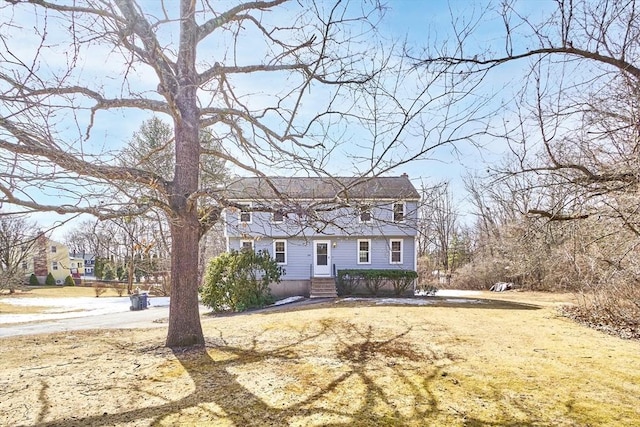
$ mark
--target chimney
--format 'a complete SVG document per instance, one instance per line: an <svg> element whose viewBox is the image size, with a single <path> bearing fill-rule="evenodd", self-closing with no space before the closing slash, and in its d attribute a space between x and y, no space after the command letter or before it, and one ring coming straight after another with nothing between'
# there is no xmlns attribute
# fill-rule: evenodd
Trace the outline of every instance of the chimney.
<svg viewBox="0 0 640 427"><path fill-rule="evenodd" d="M407 178L408 180L408 175L407 173L404 173L400 176L403 178Z"/></svg>

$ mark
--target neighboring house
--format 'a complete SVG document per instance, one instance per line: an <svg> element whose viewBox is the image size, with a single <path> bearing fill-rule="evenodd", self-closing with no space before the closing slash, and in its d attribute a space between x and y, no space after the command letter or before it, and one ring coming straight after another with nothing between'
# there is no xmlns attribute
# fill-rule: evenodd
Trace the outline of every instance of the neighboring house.
<svg viewBox="0 0 640 427"><path fill-rule="evenodd" d="M66 277L71 275L71 262L68 248L64 245L48 238L43 234L37 237L33 250L33 257L23 265L27 279L32 273L36 275L40 283L44 284L48 274L51 273L57 284L63 285Z"/></svg>
<svg viewBox="0 0 640 427"><path fill-rule="evenodd" d="M352 178L305 178L301 177L241 178L228 185L228 199L235 207L226 209L224 213L227 250L239 250L245 248L268 251L286 270L281 283L272 286L272 295L279 297L302 295L313 297L335 295L335 279L338 269L393 269L416 270L418 193L406 174L398 177Z"/></svg>
<svg viewBox="0 0 640 427"><path fill-rule="evenodd" d="M95 255L84 251L80 251L78 252L74 250L71 253L70 257L78 262L77 266L78 272L80 278L94 278L95 274ZM78 276L73 275L74 279Z"/></svg>
<svg viewBox="0 0 640 427"><path fill-rule="evenodd" d="M84 258L83 258L72 253L69 258L70 272L72 277L79 280L85 276Z"/></svg>

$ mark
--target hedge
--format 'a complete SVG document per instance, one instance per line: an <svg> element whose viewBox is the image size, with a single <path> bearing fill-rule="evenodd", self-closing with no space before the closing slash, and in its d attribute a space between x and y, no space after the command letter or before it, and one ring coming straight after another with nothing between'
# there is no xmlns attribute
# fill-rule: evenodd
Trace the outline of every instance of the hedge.
<svg viewBox="0 0 640 427"><path fill-rule="evenodd" d="M394 295L399 296L409 290L418 276L417 272L412 270L390 269L345 269L337 271L337 289L340 296L347 295L351 295L355 293L361 293L364 289L373 296L377 296L387 283L392 285Z"/></svg>

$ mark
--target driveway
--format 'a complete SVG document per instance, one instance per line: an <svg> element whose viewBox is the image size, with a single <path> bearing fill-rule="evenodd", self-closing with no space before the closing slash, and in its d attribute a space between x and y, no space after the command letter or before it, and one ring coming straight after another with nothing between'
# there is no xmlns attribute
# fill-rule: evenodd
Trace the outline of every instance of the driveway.
<svg viewBox="0 0 640 427"><path fill-rule="evenodd" d="M130 311L130 301L128 297L75 297L73 298L2 298L2 302L19 305L40 307L43 311L35 314L10 314L0 315L0 338L5 337L93 329L125 329L166 327L169 315L169 297L149 297L150 305L148 309L136 311ZM436 293L437 297L473 297L469 299L455 299L450 301L457 303L480 303L475 297L482 294L476 291L443 290ZM273 310L284 304L308 304L325 302L325 299L310 300L302 297L293 297L278 301L273 306L265 307L262 311ZM400 304L423 305L434 303L438 300L422 299L396 299L387 300L383 299L374 299L378 304ZM200 304L199 309L200 314L208 313L209 309ZM348 298L344 301L356 300Z"/></svg>
<svg viewBox="0 0 640 427"><path fill-rule="evenodd" d="M120 329L166 327L169 315L169 297L150 297L150 308L143 310L131 311L129 297L113 297L97 298L83 297L81 298L25 298L9 300L4 298L2 302L9 302L14 304L46 307L43 312L35 314L10 314L0 315L0 338L5 337L90 329ZM200 305L200 313L204 313L209 310L205 307Z"/></svg>

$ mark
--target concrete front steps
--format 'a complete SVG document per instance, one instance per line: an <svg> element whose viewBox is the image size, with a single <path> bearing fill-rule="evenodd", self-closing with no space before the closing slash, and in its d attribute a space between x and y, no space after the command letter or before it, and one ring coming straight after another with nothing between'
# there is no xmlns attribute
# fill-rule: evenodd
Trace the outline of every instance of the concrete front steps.
<svg viewBox="0 0 640 427"><path fill-rule="evenodd" d="M312 278L311 285L310 298L337 298L336 284L334 278Z"/></svg>

